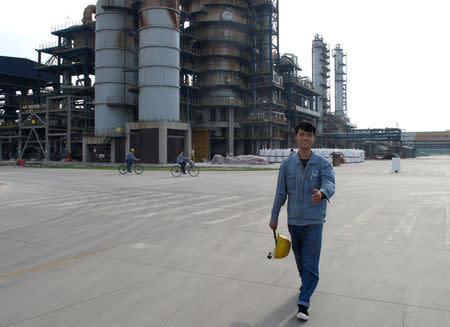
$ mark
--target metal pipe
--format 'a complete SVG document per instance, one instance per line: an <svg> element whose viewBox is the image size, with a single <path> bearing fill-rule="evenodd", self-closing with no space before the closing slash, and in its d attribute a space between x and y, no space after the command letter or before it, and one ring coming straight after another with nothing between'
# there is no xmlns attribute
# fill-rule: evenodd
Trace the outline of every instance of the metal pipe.
<svg viewBox="0 0 450 327"><path fill-rule="evenodd" d="M92 15L96 13L96 5L88 5L85 9L83 13L83 15L82 24L87 25L92 24L93 20L92 19Z"/></svg>

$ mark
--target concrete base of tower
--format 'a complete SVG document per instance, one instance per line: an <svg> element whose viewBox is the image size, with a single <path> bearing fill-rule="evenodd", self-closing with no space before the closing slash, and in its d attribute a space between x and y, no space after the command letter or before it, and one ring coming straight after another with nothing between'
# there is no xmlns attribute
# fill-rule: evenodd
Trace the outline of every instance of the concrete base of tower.
<svg viewBox="0 0 450 327"><path fill-rule="evenodd" d="M149 122L134 122L126 123L125 128L126 142L125 147L128 151L132 146L135 150L136 156L144 163L164 164L176 162L177 157L182 149L186 156L192 155L192 136L191 125L187 123L166 121L151 121Z"/></svg>

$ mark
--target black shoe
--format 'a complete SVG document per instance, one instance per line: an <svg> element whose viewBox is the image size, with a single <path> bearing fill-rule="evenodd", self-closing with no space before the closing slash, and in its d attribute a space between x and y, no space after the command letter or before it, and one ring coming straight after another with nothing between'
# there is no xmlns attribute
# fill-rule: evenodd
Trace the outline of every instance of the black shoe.
<svg viewBox="0 0 450 327"><path fill-rule="evenodd" d="M298 312L296 316L298 319L303 320L305 321L309 319L308 307L307 307L303 305L298 305Z"/></svg>

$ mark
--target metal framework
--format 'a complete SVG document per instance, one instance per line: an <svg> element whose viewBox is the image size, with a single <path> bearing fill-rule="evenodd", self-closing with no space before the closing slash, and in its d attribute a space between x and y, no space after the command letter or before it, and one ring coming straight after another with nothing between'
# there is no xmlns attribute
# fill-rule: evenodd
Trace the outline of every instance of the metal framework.
<svg viewBox="0 0 450 327"><path fill-rule="evenodd" d="M281 58L278 66L278 70L283 78L284 88L282 95L283 100L286 106L284 111L288 125L288 130L286 143L283 147L291 147L295 146L293 137L294 135L294 129L297 123L302 120L309 120L315 122L321 115L315 111L315 99L319 94L315 91L311 81L308 78L300 76L301 69L298 63L297 57L293 54L284 54Z"/></svg>
<svg viewBox="0 0 450 327"><path fill-rule="evenodd" d="M32 158L43 160L59 160L64 158L69 154L77 154L81 153L82 137L86 133L85 104L85 97L68 94L63 95L51 96L46 97L46 104L40 104L22 105L19 115L19 139L23 141L18 143L19 157Z"/></svg>
<svg viewBox="0 0 450 327"><path fill-rule="evenodd" d="M180 28L181 36L180 43L181 51L180 94L180 119L189 123L192 121L198 121L199 119L194 117L201 114L200 107L200 94L199 79L200 73L197 68L200 59L199 50L197 46L197 38L189 31L193 30L188 28L190 25L193 17L182 11L180 21Z"/></svg>
<svg viewBox="0 0 450 327"><path fill-rule="evenodd" d="M94 25L91 23L71 26L61 29L54 29L52 34L58 37L58 42L51 44L44 45L38 50L38 62L36 68L38 73L51 72L61 77L52 92L42 91L37 105L23 104L19 117L19 136L21 140L19 147L20 157L26 155L48 160L52 160L64 158L68 155L77 159L81 159L82 145L82 134L92 134L94 125L94 91L90 77L94 73L94 42ZM49 59L43 62L43 54L49 55Z"/></svg>
<svg viewBox="0 0 450 327"><path fill-rule="evenodd" d="M6 57L0 57L0 159L10 159L17 158L19 153L18 148L22 141L19 137L19 114L22 104L37 104L39 101L40 88L53 87L57 81L57 76L53 74L37 74L34 69L36 63L30 60L22 58Z"/></svg>
<svg viewBox="0 0 450 327"><path fill-rule="evenodd" d="M285 106L282 100L283 83L280 75L278 74L277 69L280 60L279 41L279 0L253 0L251 3L254 32L254 46L252 50L252 86L250 92L251 96L248 119L245 123L248 127L245 137L247 141L246 153L255 153L262 148L280 148L285 139L285 131L287 123L284 113Z"/></svg>

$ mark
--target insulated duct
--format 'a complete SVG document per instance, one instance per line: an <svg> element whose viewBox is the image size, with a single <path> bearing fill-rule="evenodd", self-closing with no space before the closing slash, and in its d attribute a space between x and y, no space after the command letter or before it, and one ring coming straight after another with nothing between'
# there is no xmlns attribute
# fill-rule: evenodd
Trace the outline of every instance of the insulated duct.
<svg viewBox="0 0 450 327"><path fill-rule="evenodd" d="M92 19L92 15L96 13L96 5L90 5L86 7L83 13L83 15L82 24L87 25L92 24L93 20Z"/></svg>

